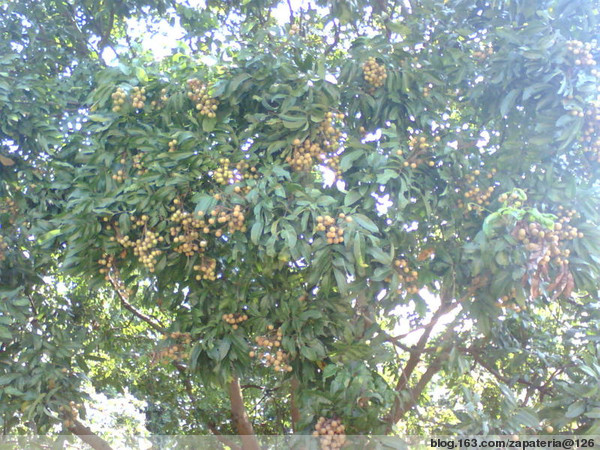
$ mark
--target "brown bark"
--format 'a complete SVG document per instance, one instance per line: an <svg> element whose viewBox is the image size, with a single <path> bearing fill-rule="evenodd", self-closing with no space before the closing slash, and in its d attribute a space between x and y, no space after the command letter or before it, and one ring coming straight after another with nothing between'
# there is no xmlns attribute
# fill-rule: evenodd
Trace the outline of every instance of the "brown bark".
<svg viewBox="0 0 600 450"><path fill-rule="evenodd" d="M103 439L91 431L91 428L87 427L80 422L75 420L73 424L68 428L72 433L80 438L84 442L96 450L112 450L112 447Z"/></svg>
<svg viewBox="0 0 600 450"><path fill-rule="evenodd" d="M299 387L299 380L294 376L291 380L290 401L290 407L291 421L293 433L297 431L296 427L300 419L300 413L296 401L296 397Z"/></svg>
<svg viewBox="0 0 600 450"><path fill-rule="evenodd" d="M259 450L260 448L255 436L252 424L249 419L243 401L243 397L238 378L234 377L228 386L231 407L232 419L237 430L242 439L242 448L245 450Z"/></svg>

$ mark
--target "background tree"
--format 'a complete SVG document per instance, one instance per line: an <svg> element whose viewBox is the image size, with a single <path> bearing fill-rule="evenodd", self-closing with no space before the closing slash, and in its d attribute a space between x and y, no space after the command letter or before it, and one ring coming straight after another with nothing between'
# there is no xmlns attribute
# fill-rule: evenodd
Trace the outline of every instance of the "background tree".
<svg viewBox="0 0 600 450"><path fill-rule="evenodd" d="M198 8L184 2L45 0L33 4L17 1L1 3L0 150L0 287L0 419L5 432L45 432L58 422L75 434L84 434L81 381L87 377L98 391L131 393L147 402L147 428L157 434L252 434L323 433L328 426L340 434L435 433L598 432L600 412L597 305L599 117L596 7L592 1L443 1L387 2L339 1L310 4L257 0L242 3L210 1ZM157 60L131 29L134 18L151 32L153 20L178 22L185 36L170 56Z"/></svg>

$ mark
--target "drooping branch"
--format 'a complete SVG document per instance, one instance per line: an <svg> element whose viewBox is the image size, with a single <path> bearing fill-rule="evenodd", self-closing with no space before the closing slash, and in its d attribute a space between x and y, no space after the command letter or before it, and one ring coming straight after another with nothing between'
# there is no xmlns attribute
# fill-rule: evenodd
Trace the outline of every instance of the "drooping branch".
<svg viewBox="0 0 600 450"><path fill-rule="evenodd" d="M156 332L165 333L166 329L161 323L149 316L136 309L136 308L128 302L128 293L124 286L123 282L120 279L118 272L113 268L113 273L108 276L110 282L118 296L123 307L132 313L137 317L151 326Z"/></svg>
<svg viewBox="0 0 600 450"><path fill-rule="evenodd" d="M242 446L244 450L259 450L259 446L255 436L253 427L246 412L243 400L242 391L237 377L234 377L228 386L232 417L234 423L238 432L242 439Z"/></svg>
<svg viewBox="0 0 600 450"><path fill-rule="evenodd" d="M80 438L84 442L94 449L97 450L112 450L112 448L107 441L106 441L93 432L89 427L87 427L77 420L72 420L73 424L67 428L69 431Z"/></svg>

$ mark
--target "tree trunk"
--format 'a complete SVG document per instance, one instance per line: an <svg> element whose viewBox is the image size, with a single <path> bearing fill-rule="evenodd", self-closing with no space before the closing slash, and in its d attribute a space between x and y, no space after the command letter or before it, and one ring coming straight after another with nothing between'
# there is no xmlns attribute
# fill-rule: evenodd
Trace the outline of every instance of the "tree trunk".
<svg viewBox="0 0 600 450"><path fill-rule="evenodd" d="M90 427L87 427L80 422L75 420L73 425L68 428L71 432L77 436L83 441L94 449L97 450L112 450L112 447L103 439L91 431Z"/></svg>
<svg viewBox="0 0 600 450"><path fill-rule="evenodd" d="M259 450L260 448L256 439L252 425L246 413L238 377L234 377L228 386L231 406L232 419L242 440L242 446L244 450Z"/></svg>

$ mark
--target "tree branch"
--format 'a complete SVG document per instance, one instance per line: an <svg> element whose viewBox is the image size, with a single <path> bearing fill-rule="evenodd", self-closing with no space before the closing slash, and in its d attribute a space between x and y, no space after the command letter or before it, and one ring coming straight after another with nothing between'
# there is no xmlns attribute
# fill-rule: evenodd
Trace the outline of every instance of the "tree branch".
<svg viewBox="0 0 600 450"><path fill-rule="evenodd" d="M239 434L242 438L242 448L245 450L259 450L260 448L254 434L253 426L249 419L244 406L243 397L238 378L234 377L228 386L231 408L232 418Z"/></svg>
<svg viewBox="0 0 600 450"><path fill-rule="evenodd" d="M113 267L114 276L108 275L109 281L117 294L123 307L132 313L137 317L148 324L156 331L162 333L166 333L166 328L159 322L154 320L149 316L141 312L128 302L128 293L124 286L123 282L120 279L118 271Z"/></svg>
<svg viewBox="0 0 600 450"><path fill-rule="evenodd" d="M425 329L420 339L412 350L394 390L399 393L408 386L408 382L420 361L430 336L432 330L441 317L456 307L458 303L448 304L450 303L442 304L434 314L430 322ZM411 401L408 405L403 405L399 395L396 397L389 417L389 422L388 429L402 418L403 415L415 405L422 391L433 375L440 369L436 364L432 364L426 371L417 384L411 391ZM446 330L442 338L442 342L446 342L453 331L454 322ZM434 360L441 364L442 360L439 358Z"/></svg>
<svg viewBox="0 0 600 450"><path fill-rule="evenodd" d="M67 429L72 433L80 438L84 442L94 449L97 450L112 450L112 447L103 439L91 431L90 427L87 427L77 420L73 420L73 424Z"/></svg>
<svg viewBox="0 0 600 450"><path fill-rule="evenodd" d="M290 396L290 410L292 430L293 432L297 432L297 425L300 420L300 412L296 403L296 394L299 388L299 382L296 377L292 377L290 383L291 383Z"/></svg>

